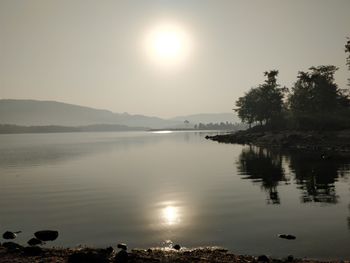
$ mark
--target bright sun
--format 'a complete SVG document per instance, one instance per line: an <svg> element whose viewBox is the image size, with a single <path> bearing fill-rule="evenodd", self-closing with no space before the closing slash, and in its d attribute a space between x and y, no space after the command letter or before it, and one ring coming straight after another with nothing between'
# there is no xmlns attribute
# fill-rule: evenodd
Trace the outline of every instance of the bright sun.
<svg viewBox="0 0 350 263"><path fill-rule="evenodd" d="M181 27L174 24L161 24L154 28L149 33L146 38L146 50L148 55L152 60L158 64L165 65L170 65L177 64L184 61L188 56L190 52L191 46L190 40L188 36L185 31Z"/></svg>
<svg viewBox="0 0 350 263"><path fill-rule="evenodd" d="M164 31L162 32L158 32L154 37L153 41L154 41L153 45L154 51L159 57L164 58L175 58L175 57L180 55L181 49L183 44L181 40L178 32L168 31Z"/></svg>

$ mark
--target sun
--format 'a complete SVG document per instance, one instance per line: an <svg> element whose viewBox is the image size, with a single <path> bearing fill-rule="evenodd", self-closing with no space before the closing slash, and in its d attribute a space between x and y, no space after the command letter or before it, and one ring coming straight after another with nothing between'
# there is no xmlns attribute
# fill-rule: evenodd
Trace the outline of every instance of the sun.
<svg viewBox="0 0 350 263"><path fill-rule="evenodd" d="M173 23L161 23L152 28L147 35L146 40L146 51L149 58L158 64L165 65L173 65L185 61L188 56L190 52L191 46L191 42L189 37L184 28L180 26Z"/></svg>
<svg viewBox="0 0 350 263"><path fill-rule="evenodd" d="M169 59L169 58L173 59L180 55L183 48L183 42L179 33L178 32L170 31L159 31L161 32L156 32L155 36L154 34L153 45L154 53L161 58Z"/></svg>

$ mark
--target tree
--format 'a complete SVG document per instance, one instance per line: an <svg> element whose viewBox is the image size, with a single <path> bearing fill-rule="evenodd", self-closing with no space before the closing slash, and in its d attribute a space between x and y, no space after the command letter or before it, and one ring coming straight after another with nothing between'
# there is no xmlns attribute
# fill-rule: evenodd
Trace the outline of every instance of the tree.
<svg viewBox="0 0 350 263"><path fill-rule="evenodd" d="M248 123L250 128L251 124L255 121L255 115L256 109L255 109L256 93L256 89L252 89L247 93L245 93L245 96L241 97L237 100L235 105L238 107L234 110L237 112L238 116L242 121L243 122Z"/></svg>
<svg viewBox="0 0 350 263"><path fill-rule="evenodd" d="M347 62L346 63L348 66L349 71L350 69L350 38L348 38L348 40L345 46L345 52L348 53L349 53L347 58L346 59ZM349 83L348 85L350 86L350 79L348 79Z"/></svg>
<svg viewBox="0 0 350 263"><path fill-rule="evenodd" d="M267 78L264 83L255 88L253 88L242 97L239 98L236 102L237 107L235 110L238 114L239 118L250 125L254 122L258 122L262 125L264 123L268 123L272 121L274 117L278 116L281 112L283 107L283 99L285 88L280 88L277 82L278 70L272 70L264 73Z"/></svg>
<svg viewBox="0 0 350 263"><path fill-rule="evenodd" d="M303 113L311 114L316 112L331 111L335 110L341 103L344 98L344 96L334 81L334 74L338 68L332 65L326 66L310 67L308 72L301 71L298 73L297 80L292 89L292 93L289 99L290 110L295 114L305 114Z"/></svg>
<svg viewBox="0 0 350 263"><path fill-rule="evenodd" d="M348 111L350 103L348 96L340 89L338 87L334 80L334 74L338 68L332 65L311 67L308 72L302 71L298 73L297 80L289 97L288 102L293 118L296 122L297 128L310 129L340 128L347 122Z"/></svg>

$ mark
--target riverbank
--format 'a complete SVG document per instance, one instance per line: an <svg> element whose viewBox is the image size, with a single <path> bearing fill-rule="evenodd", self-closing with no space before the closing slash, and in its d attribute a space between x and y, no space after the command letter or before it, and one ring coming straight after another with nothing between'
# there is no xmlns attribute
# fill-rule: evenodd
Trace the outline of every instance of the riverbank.
<svg viewBox="0 0 350 263"><path fill-rule="evenodd" d="M208 248L182 249L178 250L172 249L157 248L144 250L145 249L135 249L128 252L126 257L118 257L118 252L111 248L102 249L92 248L45 248L41 249L37 247L25 248L23 247L11 248L0 246L0 262L5 263L22 263L33 262L31 263L47 262L64 263L62 262L75 263L98 263L121 262L133 262L137 263L146 262L173 262L178 263L191 262L206 263L213 262L229 263L227 262L240 263L274 262L278 263L287 262L301 262L305 263L322 262L341 262L346 263L350 261L321 261L309 259L295 259L291 256L281 259L275 259L262 255L257 257L246 255L236 255L222 248Z"/></svg>
<svg viewBox="0 0 350 263"><path fill-rule="evenodd" d="M206 136L206 138L222 143L252 144L258 146L296 149L331 152L350 152L350 130L334 131L256 131L253 129L226 134L211 136Z"/></svg>

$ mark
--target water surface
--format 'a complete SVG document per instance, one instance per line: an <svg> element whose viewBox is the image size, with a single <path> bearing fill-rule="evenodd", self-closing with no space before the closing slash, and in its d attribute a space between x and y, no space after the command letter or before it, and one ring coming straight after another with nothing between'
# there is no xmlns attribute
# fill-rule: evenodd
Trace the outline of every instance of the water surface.
<svg viewBox="0 0 350 263"><path fill-rule="evenodd" d="M240 145L220 144L204 139L208 133L188 132L156 133L146 132L130 132L126 133L77 133L0 135L0 230L22 230L17 242L25 243L35 231L42 229L58 229L61 236L50 245L61 246L93 245L100 247L110 246L122 241L133 247L167 246L175 242L187 247L219 245L241 254L266 254L281 257L291 254L301 257L328 258L350 258L349 186L350 162L349 157L329 156L322 158L320 153L280 152ZM281 232L298 236L294 241L282 240L277 237Z"/></svg>

